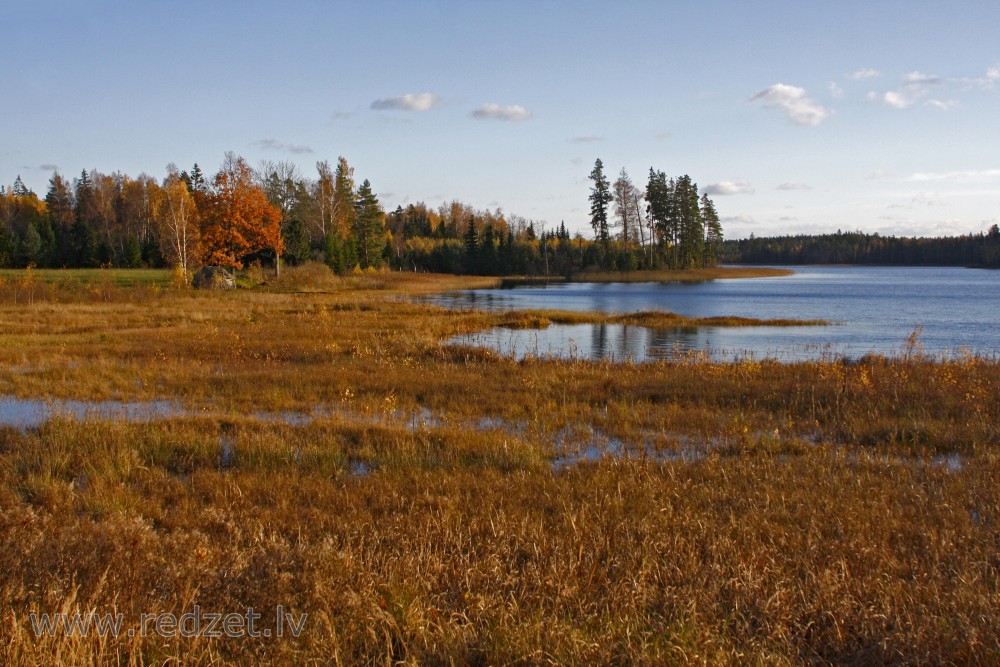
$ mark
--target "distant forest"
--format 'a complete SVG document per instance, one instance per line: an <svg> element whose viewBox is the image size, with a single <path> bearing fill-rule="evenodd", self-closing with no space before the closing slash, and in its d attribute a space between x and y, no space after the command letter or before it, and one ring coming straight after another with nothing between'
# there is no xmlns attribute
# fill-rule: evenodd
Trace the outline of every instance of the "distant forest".
<svg viewBox="0 0 1000 667"><path fill-rule="evenodd" d="M715 265L722 247L722 229L713 203L688 176L668 179L664 172L651 169L645 191L638 189L623 169L613 183L605 176L599 159L591 173L590 210L594 239L569 234L564 223L555 226L494 210L481 210L456 200L433 209L420 201L386 213L368 180L356 185L354 171L342 156L334 165L317 161L315 178L304 176L293 163L266 161L252 169L243 158L228 152L218 173L207 177L197 164L183 171L170 164L164 179L85 170L72 180L54 172L42 197L32 191L18 177L12 185L0 187L0 267L176 267L185 280L197 266L213 264L235 269L254 263L272 266L322 260L338 273L385 266L405 270L492 275L570 275L578 271L686 268Z"/></svg>
<svg viewBox="0 0 1000 667"><path fill-rule="evenodd" d="M960 266L1000 267L1000 228L994 223L986 233L934 238L895 237L857 232L839 232L835 234L764 237L725 241L722 247L720 259L728 263L755 264L847 264Z"/></svg>

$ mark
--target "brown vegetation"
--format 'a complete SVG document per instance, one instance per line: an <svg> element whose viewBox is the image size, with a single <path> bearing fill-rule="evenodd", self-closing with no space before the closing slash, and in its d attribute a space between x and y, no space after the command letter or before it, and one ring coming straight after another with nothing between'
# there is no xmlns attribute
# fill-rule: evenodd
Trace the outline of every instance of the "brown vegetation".
<svg viewBox="0 0 1000 667"><path fill-rule="evenodd" d="M767 319L723 316L701 317L689 317L666 311L648 311L620 314L610 314L598 312L535 309L526 311L509 311L496 313L497 326L513 329L533 329L546 328L552 324L623 324L658 329L671 329L705 327L745 327L754 326L777 327L800 326L824 326L832 324L825 320Z"/></svg>
<svg viewBox="0 0 1000 667"><path fill-rule="evenodd" d="M747 267L717 266L716 267L675 270L648 270L624 272L612 271L574 274L572 282L681 282L700 282L708 280L750 278L775 277L791 275L794 270L765 267Z"/></svg>
<svg viewBox="0 0 1000 667"><path fill-rule="evenodd" d="M0 396L177 401L179 415L147 422L54 419L33 430L0 429L0 662L7 664L127 664L200 663L351 664L992 663L1000 659L997 625L1000 499L1000 363L972 357L930 361L912 345L901 357L785 364L763 361L716 363L694 356L642 364L505 358L481 349L441 347L442 338L495 326L500 314L450 311L414 302L409 295L496 281L380 272L341 277L308 266L260 289L208 294L143 284L6 280L0 287ZM34 637L30 612L120 611L131 628L141 613L184 612L196 604L213 611L284 608L310 614L300 639Z"/></svg>

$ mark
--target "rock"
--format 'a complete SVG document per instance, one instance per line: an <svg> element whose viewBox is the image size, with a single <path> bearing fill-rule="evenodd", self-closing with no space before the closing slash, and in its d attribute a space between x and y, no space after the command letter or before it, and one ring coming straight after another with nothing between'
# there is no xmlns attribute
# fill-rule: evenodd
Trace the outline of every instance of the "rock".
<svg viewBox="0 0 1000 667"><path fill-rule="evenodd" d="M193 275L192 286L198 289L233 289L237 285L234 276L221 267L215 266L204 266Z"/></svg>

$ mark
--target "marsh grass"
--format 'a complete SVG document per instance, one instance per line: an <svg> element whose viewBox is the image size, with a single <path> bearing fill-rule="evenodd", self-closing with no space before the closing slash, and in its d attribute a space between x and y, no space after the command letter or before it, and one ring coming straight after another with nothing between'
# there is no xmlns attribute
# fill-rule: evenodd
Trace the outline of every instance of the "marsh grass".
<svg viewBox="0 0 1000 667"><path fill-rule="evenodd" d="M916 346L895 358L835 359L789 364L748 359L721 363L695 356L641 364L578 360L511 359L487 350L441 346L445 337L494 327L499 314L453 311L412 302L410 294L479 284L478 279L385 273L335 277L314 268L260 288L215 294L139 285L110 287L102 298L58 280L30 303L0 286L0 394L27 397L177 401L185 415L148 421L54 418L32 430L0 429L0 664L748 664L991 664L1000 660L997 623L1000 526L1000 363L972 355L930 360ZM193 605L220 612L284 608L310 614L302 637L269 640L34 637L29 612L121 611L129 628L142 613L185 612Z"/></svg>
<svg viewBox="0 0 1000 667"><path fill-rule="evenodd" d="M828 326L832 322L815 319L802 320L792 319L764 319L741 317L689 317L666 311L647 311L619 314L588 311L577 311L539 309L506 311L496 314L496 326L513 329L543 329L553 324L575 325L582 324L620 324L658 329L673 329L707 327L752 327Z"/></svg>
<svg viewBox="0 0 1000 667"><path fill-rule="evenodd" d="M71 283L90 284L98 284L109 282L120 287L124 287L140 285L166 287L172 283L172 274L170 269L111 269L105 268L83 269L0 269L0 280L7 283L21 281L27 276L38 282L48 284L67 284Z"/></svg>

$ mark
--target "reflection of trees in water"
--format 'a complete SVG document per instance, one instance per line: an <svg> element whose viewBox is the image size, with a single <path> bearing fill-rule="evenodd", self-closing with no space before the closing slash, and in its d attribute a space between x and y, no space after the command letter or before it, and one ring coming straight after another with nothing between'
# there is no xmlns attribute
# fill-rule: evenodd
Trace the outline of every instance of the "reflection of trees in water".
<svg viewBox="0 0 1000 667"><path fill-rule="evenodd" d="M591 326L591 359L599 359L607 356L608 346L608 325L604 324L595 324Z"/></svg>
<svg viewBox="0 0 1000 667"><path fill-rule="evenodd" d="M707 344L707 336L694 327L675 329L650 329L650 339L648 347L648 355L657 358L667 358L678 352L685 352L705 348Z"/></svg>
<svg viewBox="0 0 1000 667"><path fill-rule="evenodd" d="M712 347L712 342L726 346L728 339L724 333L719 340L720 332L695 328L673 329L649 329L642 326L613 324L588 324L566 326L554 325L542 330L512 330L500 328L485 332L454 337L450 343L487 347L521 358L527 356L544 358L549 356L568 358L630 360L640 362L650 359L670 359L681 353L704 350L715 356L721 351Z"/></svg>
<svg viewBox="0 0 1000 667"><path fill-rule="evenodd" d="M614 356L618 359L625 360L630 359L636 361L641 361L646 357L647 339L648 336L646 328L626 325L621 325L618 350Z"/></svg>
<svg viewBox="0 0 1000 667"><path fill-rule="evenodd" d="M590 342L589 355L590 359L613 358L619 361L629 360L642 361L648 358L669 358L680 352L706 349L710 348L708 332L694 327L678 329L649 329L645 327L624 325L592 324L590 328ZM569 336L561 336L564 354L568 348ZM549 334L556 333L550 329Z"/></svg>
<svg viewBox="0 0 1000 667"><path fill-rule="evenodd" d="M452 300L451 307L477 307L488 310L507 306L504 297L500 296L488 291L483 291L471 290L466 292L453 295Z"/></svg>

